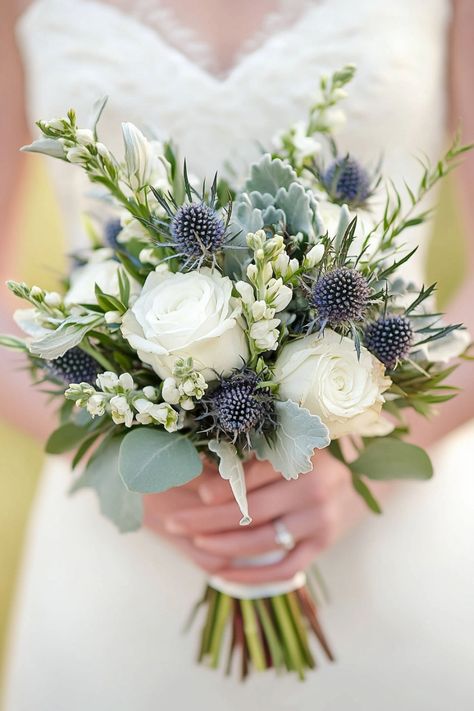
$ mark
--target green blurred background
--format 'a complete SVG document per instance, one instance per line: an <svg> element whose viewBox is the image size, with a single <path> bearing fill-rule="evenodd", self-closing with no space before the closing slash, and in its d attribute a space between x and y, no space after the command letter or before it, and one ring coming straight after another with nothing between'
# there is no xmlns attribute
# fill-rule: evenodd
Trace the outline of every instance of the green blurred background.
<svg viewBox="0 0 474 711"><path fill-rule="evenodd" d="M0 671L5 654L9 620L29 514L38 482L43 458L41 445L5 423L0 423L0 449L2 453L0 475ZM16 274L10 276L32 283L37 283L48 289L57 288L57 275L65 265L61 223L41 158L30 157L26 177L18 204L27 206L27 210L19 209L14 229L17 237ZM456 290L456 286L464 275L464 251L461 227L457 214L453 186L449 182L444 185L434 226L428 262L429 281L439 281L441 285L438 295L441 304L445 304Z"/></svg>

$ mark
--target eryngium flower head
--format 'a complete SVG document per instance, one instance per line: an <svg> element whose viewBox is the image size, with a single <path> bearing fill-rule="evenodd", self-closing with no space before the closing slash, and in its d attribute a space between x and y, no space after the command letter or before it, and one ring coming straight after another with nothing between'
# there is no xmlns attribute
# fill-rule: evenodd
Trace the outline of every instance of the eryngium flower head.
<svg viewBox="0 0 474 711"><path fill-rule="evenodd" d="M56 380L68 385L72 383L83 383L94 384L98 373L98 364L91 356L83 351L79 347L74 347L58 358L45 362L45 371Z"/></svg>
<svg viewBox="0 0 474 711"><path fill-rule="evenodd" d="M405 358L409 353L413 340L413 330L411 325L409 319L401 315L390 315L392 316L381 317L376 321L368 325L365 332L365 343L369 351L390 370L395 367L399 360Z"/></svg>
<svg viewBox="0 0 474 711"><path fill-rule="evenodd" d="M346 203L353 206L359 205L365 202L370 195L371 191L370 186L371 181L368 172L355 160L349 156L336 159L326 170L321 177L323 185L332 199L339 203Z"/></svg>
<svg viewBox="0 0 474 711"><path fill-rule="evenodd" d="M221 380L218 386L210 396L206 404L209 410L209 414L214 418L216 428L230 436L235 440L240 435L246 435L253 430L261 431L272 426L274 411L273 401L270 391L266 388L257 387L260 381L259 375L247 368L234 373L230 378Z"/></svg>
<svg viewBox="0 0 474 711"><path fill-rule="evenodd" d="M117 238L122 230L122 226L119 219L110 219L106 224L104 230L104 235L106 244L113 249L117 249L118 243Z"/></svg>
<svg viewBox="0 0 474 711"><path fill-rule="evenodd" d="M317 309L319 320L325 324L337 325L352 321L360 321L363 317L369 301L370 293L370 288L364 276L354 268L340 267L326 273L318 280L313 288L310 298L311 305Z"/></svg>
<svg viewBox="0 0 474 711"><path fill-rule="evenodd" d="M185 204L178 209L172 220L170 229L175 248L177 252L189 258L199 258L205 255L212 255L222 247L225 236L225 224L216 211L204 203L195 203Z"/></svg>

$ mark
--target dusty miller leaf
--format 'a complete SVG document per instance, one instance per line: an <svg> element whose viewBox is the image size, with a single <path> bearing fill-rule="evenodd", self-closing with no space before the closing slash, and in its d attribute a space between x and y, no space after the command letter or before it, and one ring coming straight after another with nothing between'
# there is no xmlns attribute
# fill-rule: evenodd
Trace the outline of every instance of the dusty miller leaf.
<svg viewBox="0 0 474 711"><path fill-rule="evenodd" d="M297 479L300 473L305 473L311 471L313 467L311 457L315 449L321 449L327 447L330 443L329 432L318 416L313 415L307 410L290 400L283 402L276 402L275 406L278 425L271 440L266 440L263 436L253 437L252 443L259 460L268 460L276 471L280 471L286 479Z"/></svg>
<svg viewBox="0 0 474 711"><path fill-rule="evenodd" d="M246 491L246 486L243 465L238 455L235 447L229 442L224 442L216 440L210 440L208 443L208 449L219 457L219 472L222 478L229 481L233 494L242 514L240 525L247 525L251 523L252 519L249 515Z"/></svg>

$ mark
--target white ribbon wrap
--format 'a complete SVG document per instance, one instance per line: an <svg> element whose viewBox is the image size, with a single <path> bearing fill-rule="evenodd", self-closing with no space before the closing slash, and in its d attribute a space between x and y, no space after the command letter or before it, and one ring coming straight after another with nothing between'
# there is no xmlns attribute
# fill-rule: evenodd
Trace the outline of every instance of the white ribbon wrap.
<svg viewBox="0 0 474 711"><path fill-rule="evenodd" d="M271 597L292 592L304 586L306 582L306 574L303 572L299 572L288 580L271 582L262 584L249 585L226 580L218 576L212 576L209 580L209 584L218 591L238 599L257 599ZM279 562L285 557L286 551L277 550L266 554L249 558L236 559L237 563L255 567L269 565Z"/></svg>

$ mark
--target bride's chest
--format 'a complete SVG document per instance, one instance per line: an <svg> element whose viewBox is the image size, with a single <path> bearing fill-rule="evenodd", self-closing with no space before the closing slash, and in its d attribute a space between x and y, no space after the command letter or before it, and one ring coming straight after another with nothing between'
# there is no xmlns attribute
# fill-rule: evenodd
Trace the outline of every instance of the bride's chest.
<svg viewBox="0 0 474 711"><path fill-rule="evenodd" d="M431 131L442 126L444 111L444 67L449 3L445 0L399 0L395 3L376 0L321 0L310 3L301 17L263 40L223 78L215 77L169 43L166 36L118 10L94 0L37 0L20 24L19 33L27 64L31 114L34 118L58 115L73 105L84 118L97 97L109 95L109 105L102 125L108 142L118 143L120 121L129 120L173 138L193 161L198 173L208 165L221 167L227 160L236 165L258 149L258 142L268 144L269 136L303 116L315 93L319 76L351 61L359 68L346 105L351 133L342 133L342 142L368 157L395 147L411 151L418 147L430 151Z"/></svg>

